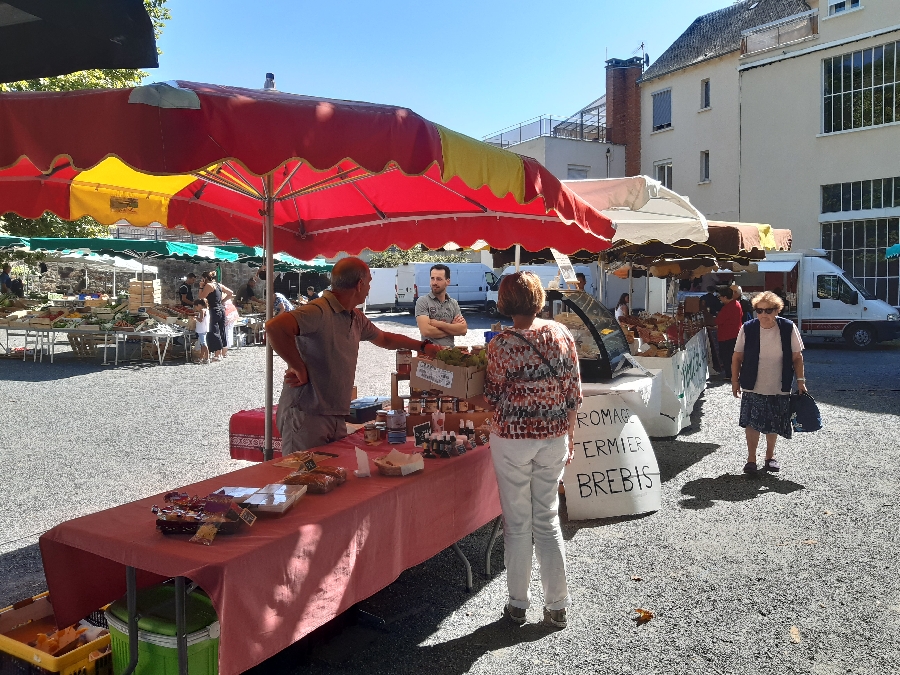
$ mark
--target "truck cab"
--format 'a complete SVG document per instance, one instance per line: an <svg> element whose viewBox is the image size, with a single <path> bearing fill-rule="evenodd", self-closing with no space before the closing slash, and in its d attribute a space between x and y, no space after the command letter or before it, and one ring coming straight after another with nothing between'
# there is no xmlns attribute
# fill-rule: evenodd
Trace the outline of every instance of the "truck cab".
<svg viewBox="0 0 900 675"><path fill-rule="evenodd" d="M900 337L900 313L892 306L875 298L865 287L828 259L825 251L817 249L796 252L771 252L766 254L766 260L757 264L758 271L769 273L781 272L787 281L789 274L791 280L784 285L785 289L796 288L795 300L790 293L784 315L796 322L803 337L820 337L829 340L842 339L855 349L867 349L882 341L894 340Z"/></svg>

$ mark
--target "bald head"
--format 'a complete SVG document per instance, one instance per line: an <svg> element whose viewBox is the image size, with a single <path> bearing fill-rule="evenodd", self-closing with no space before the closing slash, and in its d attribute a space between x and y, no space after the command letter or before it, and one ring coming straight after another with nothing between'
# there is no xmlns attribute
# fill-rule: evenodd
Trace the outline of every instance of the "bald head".
<svg viewBox="0 0 900 675"><path fill-rule="evenodd" d="M361 280L365 279L371 274L368 265L359 258L350 257L342 259L336 263L332 270L331 279L332 289L340 291L354 289Z"/></svg>

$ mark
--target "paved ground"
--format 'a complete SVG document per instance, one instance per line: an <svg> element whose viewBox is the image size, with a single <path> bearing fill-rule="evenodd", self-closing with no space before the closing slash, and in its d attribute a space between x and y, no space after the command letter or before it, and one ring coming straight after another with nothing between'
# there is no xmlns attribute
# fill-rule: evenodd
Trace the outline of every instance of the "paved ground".
<svg viewBox="0 0 900 675"><path fill-rule="evenodd" d="M823 431L779 443L783 471L778 477L746 478L739 473L745 459L742 435L736 425L738 405L722 382L714 382L697 409L694 426L673 441L654 441L663 479L663 510L641 518L571 522L564 525L573 601L568 630L554 633L538 625L539 608L531 609L527 626L515 629L499 620L505 592L501 543L494 552L494 578L477 577L475 592L465 593L458 560L448 551L407 572L361 607L386 623L360 619L332 630L331 641L290 649L256 669L260 673L465 673L579 673L604 671L614 673L892 673L900 670L900 583L896 558L899 543L900 345L894 343L863 354L836 345L811 346L806 353L809 388L819 401L827 426ZM263 349L247 348L212 366L131 366L108 368L61 357L55 365L0 361L4 413L0 419L0 494L6 507L0 517L0 606L43 589L36 536L60 521L244 466L227 458L227 420L233 412L263 403ZM362 395L386 392L389 358L364 344L357 380ZM477 560L488 534L482 530L461 543L471 558ZM411 332L411 318L386 316L378 320L382 328ZM655 618L639 627L632 619L634 607L653 611ZM470 317L470 325L488 326L489 320Z"/></svg>

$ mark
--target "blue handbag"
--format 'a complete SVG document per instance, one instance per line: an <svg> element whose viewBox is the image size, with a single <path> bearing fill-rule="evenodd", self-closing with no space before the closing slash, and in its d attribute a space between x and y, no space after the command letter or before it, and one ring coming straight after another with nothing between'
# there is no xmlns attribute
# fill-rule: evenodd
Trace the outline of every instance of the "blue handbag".
<svg viewBox="0 0 900 675"><path fill-rule="evenodd" d="M794 432L812 432L820 430L823 425L821 415L817 405L812 396L808 392L803 394L797 393L791 393L790 398L791 423Z"/></svg>

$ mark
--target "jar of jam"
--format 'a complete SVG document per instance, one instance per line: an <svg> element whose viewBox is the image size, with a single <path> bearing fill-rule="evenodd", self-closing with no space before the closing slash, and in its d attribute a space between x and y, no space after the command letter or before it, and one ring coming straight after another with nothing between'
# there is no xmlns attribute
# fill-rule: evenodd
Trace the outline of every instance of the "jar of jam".
<svg viewBox="0 0 900 675"><path fill-rule="evenodd" d="M434 396L428 396L423 399L424 401L424 406L423 410L426 414L430 413L439 412L438 403L438 398Z"/></svg>
<svg viewBox="0 0 900 675"><path fill-rule="evenodd" d="M411 396L408 405L408 411L410 415L418 415L422 413L423 407L422 400L421 396Z"/></svg>
<svg viewBox="0 0 900 675"><path fill-rule="evenodd" d="M398 349L396 352L396 367L398 375L410 375L411 371L412 351L409 349Z"/></svg>
<svg viewBox="0 0 900 675"><path fill-rule="evenodd" d="M388 411L384 410L377 410L376 413L375 423L386 423L388 415Z"/></svg>
<svg viewBox="0 0 900 675"><path fill-rule="evenodd" d="M457 411L457 404L458 400L456 397L448 396L443 396L440 400L440 412L449 413L453 413Z"/></svg>
<svg viewBox="0 0 900 675"><path fill-rule="evenodd" d="M463 399L459 399L457 403L457 412L468 412L469 408L468 400Z"/></svg>
<svg viewBox="0 0 900 675"><path fill-rule="evenodd" d="M379 439L379 435L378 430L375 423L369 422L364 425L364 438L366 442L377 442Z"/></svg>

